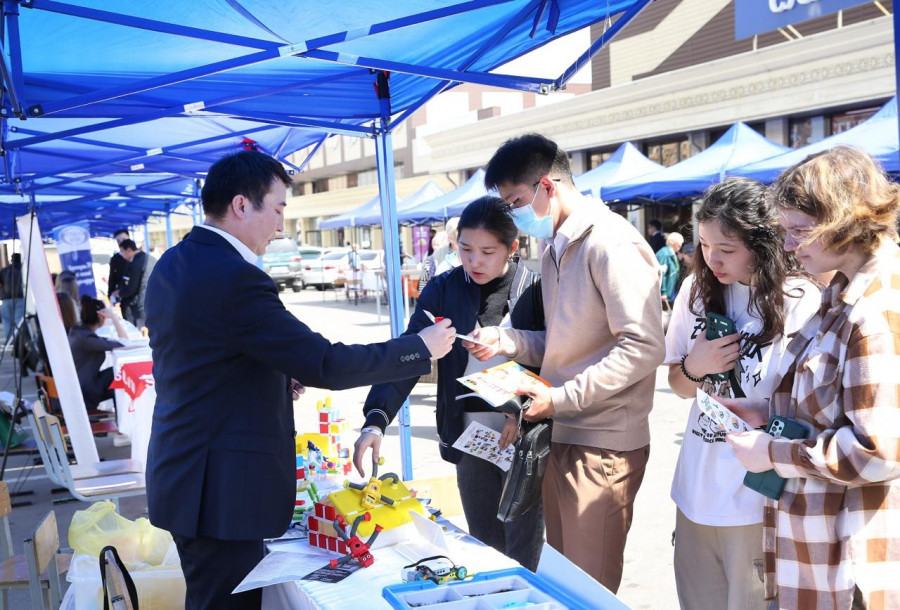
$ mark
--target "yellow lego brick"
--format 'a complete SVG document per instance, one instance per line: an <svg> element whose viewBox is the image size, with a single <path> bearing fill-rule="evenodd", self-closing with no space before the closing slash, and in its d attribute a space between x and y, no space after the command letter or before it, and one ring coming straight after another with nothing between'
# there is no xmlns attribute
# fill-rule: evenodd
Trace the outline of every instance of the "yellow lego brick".
<svg viewBox="0 0 900 610"><path fill-rule="evenodd" d="M373 532L376 523L385 529L390 529L404 524L412 520L408 511L414 511L425 516L425 512L419 501L411 495L408 489L402 481L395 483L384 481L381 487L381 494L393 500L395 504L389 505L378 502L376 506L368 510L371 516L369 521L360 523L357 534L364 540ZM324 499L324 503L335 507L336 511L344 516L347 522L351 525L357 516L367 511L362 505L363 492L355 489L345 489L330 494Z"/></svg>

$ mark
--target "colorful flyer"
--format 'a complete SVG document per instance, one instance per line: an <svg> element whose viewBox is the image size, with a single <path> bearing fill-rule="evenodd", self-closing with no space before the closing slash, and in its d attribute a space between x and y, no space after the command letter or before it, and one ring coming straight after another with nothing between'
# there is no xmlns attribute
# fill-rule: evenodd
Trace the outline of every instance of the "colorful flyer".
<svg viewBox="0 0 900 610"><path fill-rule="evenodd" d="M539 376L526 369L521 365L513 361L509 361L482 371L456 379L461 383L472 390L475 394L495 407L502 405L515 397L519 388L525 386L538 383L549 387L549 383Z"/></svg>
<svg viewBox="0 0 900 610"><path fill-rule="evenodd" d="M751 431L753 428L742 419L715 399L702 390L698 388L697 393L697 403L700 410L727 432L742 432Z"/></svg>
<svg viewBox="0 0 900 610"><path fill-rule="evenodd" d="M504 471L509 471L515 451L513 444L504 449L500 449L499 444L501 433L476 422L472 422L452 446L453 448L488 461L495 464Z"/></svg>

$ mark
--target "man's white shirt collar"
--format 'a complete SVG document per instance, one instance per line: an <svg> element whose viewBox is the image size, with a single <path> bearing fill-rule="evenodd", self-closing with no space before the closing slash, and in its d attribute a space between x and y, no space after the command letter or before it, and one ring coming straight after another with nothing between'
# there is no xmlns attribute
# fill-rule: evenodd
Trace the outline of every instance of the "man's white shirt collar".
<svg viewBox="0 0 900 610"><path fill-rule="evenodd" d="M229 242L247 262L256 267L259 259L259 258L252 250L237 238L231 234L216 227L206 224L201 224L200 227L213 232L221 236Z"/></svg>

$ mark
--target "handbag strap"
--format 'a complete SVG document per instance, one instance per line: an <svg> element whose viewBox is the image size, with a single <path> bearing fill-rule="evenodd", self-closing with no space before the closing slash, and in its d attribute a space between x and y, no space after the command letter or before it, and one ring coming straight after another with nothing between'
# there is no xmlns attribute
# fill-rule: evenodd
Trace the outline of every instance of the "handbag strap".
<svg viewBox="0 0 900 610"><path fill-rule="evenodd" d="M99 555L100 570L103 592L103 610L139 610L137 594L133 580L124 564L121 560L115 547L110 545L103 548Z"/></svg>

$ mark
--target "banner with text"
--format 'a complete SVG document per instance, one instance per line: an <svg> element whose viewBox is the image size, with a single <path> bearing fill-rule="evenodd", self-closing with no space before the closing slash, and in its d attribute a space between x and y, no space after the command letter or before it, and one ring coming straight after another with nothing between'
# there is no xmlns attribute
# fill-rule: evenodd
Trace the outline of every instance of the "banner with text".
<svg viewBox="0 0 900 610"><path fill-rule="evenodd" d="M780 28L784 26L814 19L854 6L866 3L866 0L735 0L735 39L741 39Z"/></svg>
<svg viewBox="0 0 900 610"><path fill-rule="evenodd" d="M57 249L63 269L73 272L76 276L80 296L86 294L97 298L92 265L93 261L90 248L90 232L87 223L75 223L57 228L54 236L57 243Z"/></svg>

